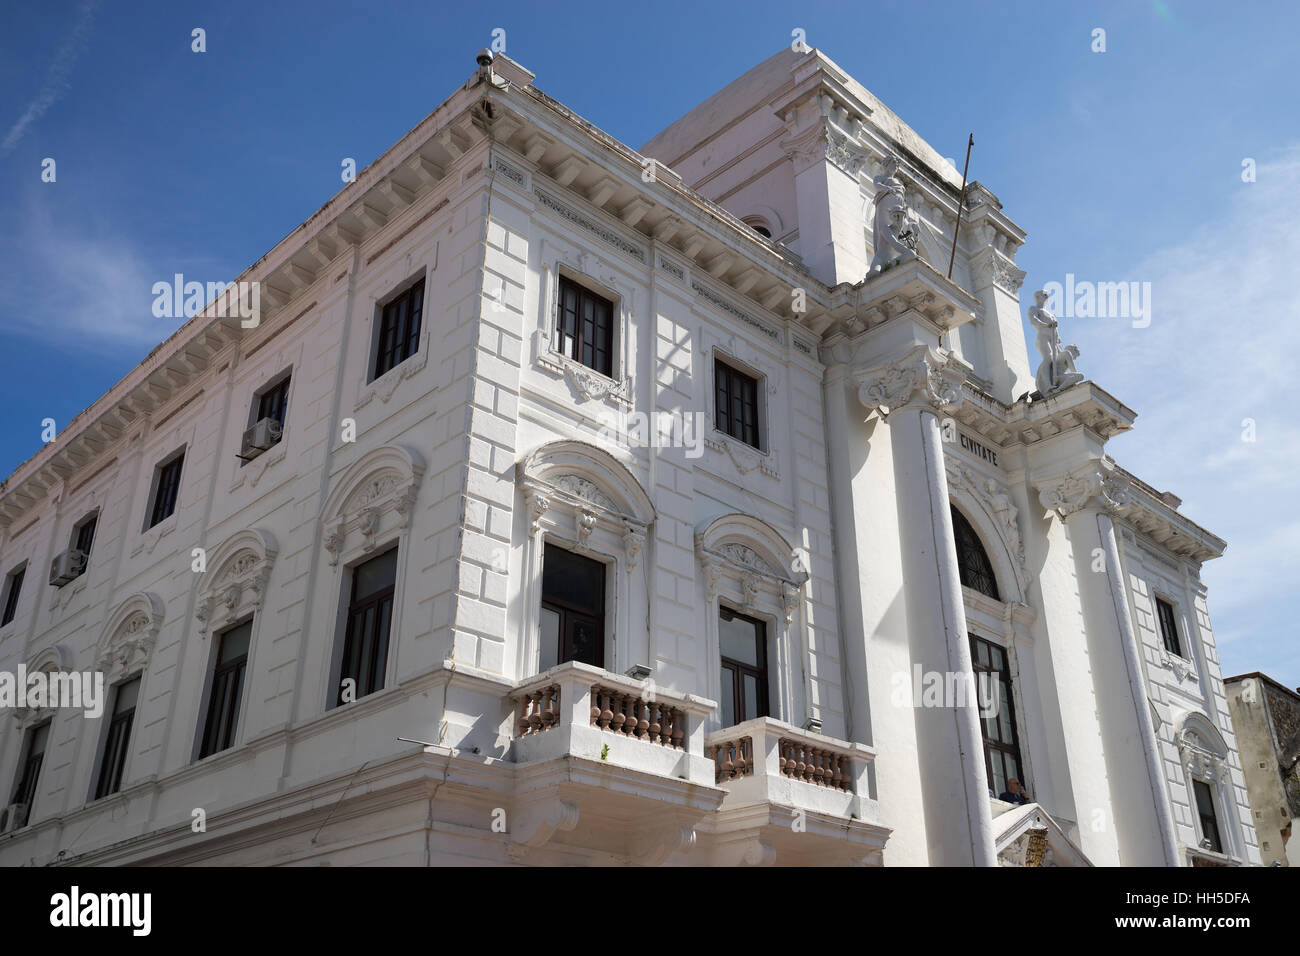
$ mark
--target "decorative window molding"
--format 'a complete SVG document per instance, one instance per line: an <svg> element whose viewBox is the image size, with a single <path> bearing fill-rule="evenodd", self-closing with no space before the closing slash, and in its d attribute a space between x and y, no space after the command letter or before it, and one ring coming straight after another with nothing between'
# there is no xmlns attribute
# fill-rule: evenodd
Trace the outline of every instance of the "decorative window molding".
<svg viewBox="0 0 1300 956"><path fill-rule="evenodd" d="M337 566L341 558L346 563L375 549L376 541L385 537L392 531L403 532L408 528L425 468L424 460L418 452L408 446L395 444L380 447L367 453L346 470L327 499L321 513L324 530L323 546L330 556L329 566Z"/></svg>
<svg viewBox="0 0 1300 956"><path fill-rule="evenodd" d="M200 637L204 639L260 609L278 551L274 537L267 531L254 529L239 532L222 544L210 558L209 567L200 580L195 616L200 625Z"/></svg>
<svg viewBox="0 0 1300 956"><path fill-rule="evenodd" d="M694 538L696 557L701 569L707 605L705 622L708 687L721 688L721 662L718 620L720 605L724 604L767 623L770 643L768 658L770 716L802 725L808 705L804 684L795 677L801 673L808 653L805 630L797 621L809 576L802 558L779 532L758 518L734 512L708 521L699 526Z"/></svg>
<svg viewBox="0 0 1300 956"><path fill-rule="evenodd" d="M633 380L628 371L631 367L632 324L635 316L636 288L622 280L612 267L593 253L553 239L543 238L540 244L544 288L540 297L542 310L538 327L533 334L536 368L566 381L578 403L596 399L607 400L625 408L633 406ZM560 278L562 273L571 280L609 299L614 307L614 340L612 376L607 376L563 354L556 347Z"/></svg>
<svg viewBox="0 0 1300 956"><path fill-rule="evenodd" d="M110 617L101 637L96 656L96 669L104 672L106 685L110 686L145 670L163 623L165 608L161 598L151 592L140 592L126 599Z"/></svg>
<svg viewBox="0 0 1300 956"><path fill-rule="evenodd" d="M756 471L772 479L781 480L779 429L774 426L775 397L784 393L782 369L764 353L736 335L722 341L705 329L699 333L701 347L698 354L696 370L709 383L706 392L706 410L708 425L704 438L705 446L730 460L740 478ZM755 448L717 428L715 363L718 359L759 378L759 415L761 448Z"/></svg>
<svg viewBox="0 0 1300 956"><path fill-rule="evenodd" d="M71 669L71 657L65 645L56 644L39 651L26 665L26 672L30 674L41 672L49 673L53 671L66 672ZM15 708L12 712L20 735L30 728L35 726L56 715L57 708L47 700L47 705L43 707L24 706Z"/></svg>
<svg viewBox="0 0 1300 956"><path fill-rule="evenodd" d="M354 408L359 411L377 397L384 405L389 402L402 382L420 373L427 365L429 357L431 330L434 323L429 320L432 276L437 264L435 259L382 296L370 296L368 300L371 313L369 321L369 345L366 362L362 372L358 396ZM382 312L384 306L417 284L424 280L424 290L421 302L421 327L417 351L373 380L369 379L374 370ZM407 270L412 264L408 255Z"/></svg>
<svg viewBox="0 0 1300 956"><path fill-rule="evenodd" d="M521 677L536 673L540 660L540 643L537 632L542 588L542 565L546 541L614 566L606 574L606 667L617 673L634 664L651 664L647 620L648 582L646 572L637 573L655 516L654 506L640 483L623 464L606 451L582 441L567 439L546 443L516 463L516 482L523 500L528 535L522 559L524 603L519 669Z"/></svg>
<svg viewBox="0 0 1300 956"><path fill-rule="evenodd" d="M1217 822L1225 856L1242 859L1245 855L1240 812L1235 798L1229 747L1215 723L1204 713L1180 710L1175 712L1173 724L1174 737L1185 773L1184 783L1188 796L1198 853L1205 852L1198 845L1205 836L1202 832L1192 781L1199 780L1208 785L1215 801Z"/></svg>
<svg viewBox="0 0 1300 956"><path fill-rule="evenodd" d="M985 477L952 457L945 456L945 469L948 480L950 497L958 504L987 543L996 541L999 546L985 549L995 564L1000 583L1010 577L1018 590L1017 601L1023 602L1033 579L1026 565L1024 541L1020 532L1018 508L1004 486L994 479Z"/></svg>

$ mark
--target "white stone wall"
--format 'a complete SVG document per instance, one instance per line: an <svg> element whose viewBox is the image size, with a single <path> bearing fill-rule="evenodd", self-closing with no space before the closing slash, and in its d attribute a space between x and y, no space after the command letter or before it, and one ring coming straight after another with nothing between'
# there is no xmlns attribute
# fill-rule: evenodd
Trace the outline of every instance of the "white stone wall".
<svg viewBox="0 0 1300 956"><path fill-rule="evenodd" d="M1156 545L1128 528L1120 537L1133 621L1142 652L1147 692L1158 717L1159 748L1180 845L1195 849L1201 841L1195 801L1190 788L1193 777L1176 737L1189 715L1202 715L1219 733L1227 747L1227 781L1211 781L1226 853L1258 865L1260 854L1203 588L1196 568L1159 553ZM1181 658L1165 650L1154 604L1157 597L1168 601L1174 609L1183 654Z"/></svg>

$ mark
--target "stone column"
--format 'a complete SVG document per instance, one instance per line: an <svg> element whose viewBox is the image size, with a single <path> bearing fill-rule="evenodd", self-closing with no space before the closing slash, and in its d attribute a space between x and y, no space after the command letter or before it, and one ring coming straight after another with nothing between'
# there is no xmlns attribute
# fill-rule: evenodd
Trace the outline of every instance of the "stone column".
<svg viewBox="0 0 1300 956"><path fill-rule="evenodd" d="M940 674L946 686L962 690L936 707L923 707L920 700L913 700L922 790L917 796L923 803L930 862L935 865L996 865L991 811L969 643L952 526L939 416L952 410L960 401L963 372L944 350L922 345L912 349L901 360L855 375L862 403L886 419L892 446L909 642L913 667Z"/></svg>
<svg viewBox="0 0 1300 956"><path fill-rule="evenodd" d="M1127 490L1111 464L1104 459L1095 459L1063 476L1038 485L1040 502L1064 521L1071 542L1103 746L1111 806L1121 865L1180 866L1181 862L1168 791L1164 779L1136 634L1132 623L1112 514L1128 502Z"/></svg>

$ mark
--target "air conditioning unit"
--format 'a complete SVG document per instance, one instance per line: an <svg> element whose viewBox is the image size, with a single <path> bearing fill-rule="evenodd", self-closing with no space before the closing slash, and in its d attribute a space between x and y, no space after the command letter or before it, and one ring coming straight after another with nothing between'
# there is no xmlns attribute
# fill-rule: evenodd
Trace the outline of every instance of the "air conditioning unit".
<svg viewBox="0 0 1300 956"><path fill-rule="evenodd" d="M281 423L271 418L264 418L244 432L240 457L246 461L253 459L280 442L283 429Z"/></svg>
<svg viewBox="0 0 1300 956"><path fill-rule="evenodd" d="M0 834L7 833L18 830L26 824L28 815L29 805L24 803L14 803L0 810Z"/></svg>
<svg viewBox="0 0 1300 956"><path fill-rule="evenodd" d="M50 570L49 583L54 586L61 587L73 581L84 572L87 558L86 554L76 549L71 549L60 554L53 559Z"/></svg>

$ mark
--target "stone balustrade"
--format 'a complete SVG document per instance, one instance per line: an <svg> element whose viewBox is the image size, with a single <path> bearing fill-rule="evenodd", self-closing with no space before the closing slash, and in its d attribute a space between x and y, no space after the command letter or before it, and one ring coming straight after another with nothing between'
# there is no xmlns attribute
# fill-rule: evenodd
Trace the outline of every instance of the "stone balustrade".
<svg viewBox="0 0 1300 956"><path fill-rule="evenodd" d="M775 804L842 817L870 821L878 819L877 802L870 797L866 771L876 752L870 747L811 732L772 718L761 717L709 734L704 741L713 766L715 783L730 791L723 807L763 803Z"/></svg>
<svg viewBox="0 0 1300 956"><path fill-rule="evenodd" d="M680 750L685 736L686 716L684 711L659 699L645 699L639 694L599 686L592 689L591 726Z"/></svg>
<svg viewBox="0 0 1300 956"><path fill-rule="evenodd" d="M715 782L720 784L752 774L754 770L753 746L751 737L745 737L729 740L719 740L707 748L708 755L714 760L715 770Z"/></svg>
<svg viewBox="0 0 1300 956"><path fill-rule="evenodd" d="M781 738L778 744L778 751L780 758L780 771L786 777L849 792L852 770L850 758L834 751L800 740Z"/></svg>
<svg viewBox="0 0 1300 956"><path fill-rule="evenodd" d="M715 781L712 761L704 754L704 720L717 708L716 702L695 696L675 693L656 687L653 682L636 680L572 660L516 685L510 696L514 700L512 760L521 763L567 758L578 758L712 786Z"/></svg>
<svg viewBox="0 0 1300 956"><path fill-rule="evenodd" d="M517 735L521 737L541 732L551 728L559 722L559 696L560 690L558 685L550 685L519 697Z"/></svg>

